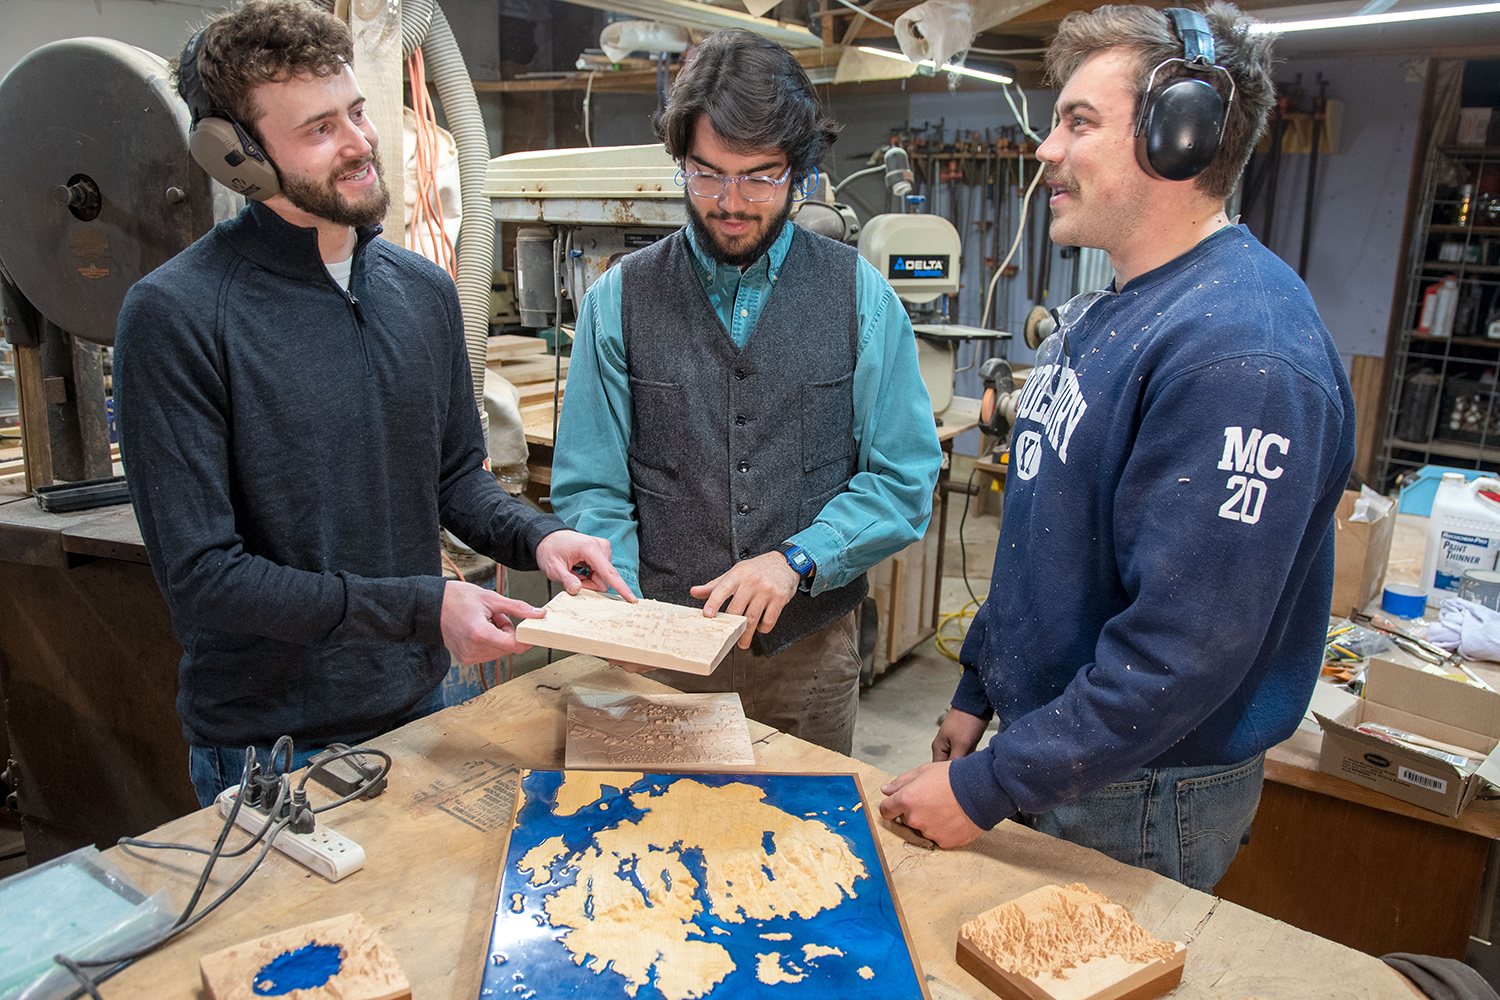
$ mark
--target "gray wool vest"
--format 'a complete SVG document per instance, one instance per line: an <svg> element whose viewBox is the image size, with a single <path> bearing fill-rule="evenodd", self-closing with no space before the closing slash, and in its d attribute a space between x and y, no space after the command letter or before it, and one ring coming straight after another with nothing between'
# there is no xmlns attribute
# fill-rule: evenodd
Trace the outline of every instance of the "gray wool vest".
<svg viewBox="0 0 1500 1000"><path fill-rule="evenodd" d="M857 252L852 248L795 227L788 254L745 349L738 349L707 297L684 229L622 259L622 332L631 394L632 424L628 461L638 524L640 582L643 596L688 605L701 602L688 592L728 570L736 561L765 553L812 524L825 505L846 488L856 469L853 387L858 331L855 281ZM754 640L769 657L851 613L869 592L864 574L844 586L812 596L800 590L784 608L775 627Z"/></svg>

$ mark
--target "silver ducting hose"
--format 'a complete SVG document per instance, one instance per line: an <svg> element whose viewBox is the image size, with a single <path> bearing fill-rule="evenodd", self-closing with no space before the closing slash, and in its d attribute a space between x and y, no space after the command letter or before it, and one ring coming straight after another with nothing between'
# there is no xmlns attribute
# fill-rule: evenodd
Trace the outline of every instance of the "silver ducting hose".
<svg viewBox="0 0 1500 1000"><path fill-rule="evenodd" d="M483 404L495 242L491 208L482 191L490 157L487 135L473 85L450 27L439 5L428 0L431 10L429 29L421 44L427 73L435 84L448 127L456 143L460 176L462 219L457 245L457 285L463 318L475 398L487 441L488 423ZM405 41L405 23L403 19L403 45Z"/></svg>
<svg viewBox="0 0 1500 1000"><path fill-rule="evenodd" d="M487 136L473 86L454 36L436 0L400 0L403 60L421 46L428 75L433 81L458 152L463 220L456 248L457 285L463 318L474 393L486 441L488 437L488 422L483 403L494 252L494 229L488 202L482 191L490 154ZM324 9L333 10L334 0L316 0Z"/></svg>
<svg viewBox="0 0 1500 1000"><path fill-rule="evenodd" d="M402 0L400 7L403 60L408 59L423 43L427 36L432 17L434 0Z"/></svg>

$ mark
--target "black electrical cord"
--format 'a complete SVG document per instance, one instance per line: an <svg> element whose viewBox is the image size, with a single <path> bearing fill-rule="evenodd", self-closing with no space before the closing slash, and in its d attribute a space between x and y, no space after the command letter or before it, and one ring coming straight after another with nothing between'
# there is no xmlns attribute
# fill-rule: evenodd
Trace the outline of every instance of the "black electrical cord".
<svg viewBox="0 0 1500 1000"><path fill-rule="evenodd" d="M356 790L332 802L312 810L315 814L330 810L358 798L388 775L394 762L388 753L374 748L347 748L325 758L320 762L320 766L341 758L365 755L373 755L382 759L383 767L379 773L366 779ZM301 794L314 769L309 768L299 781L295 793Z"/></svg>
<svg viewBox="0 0 1500 1000"><path fill-rule="evenodd" d="M68 996L65 1000L78 1000L87 993L94 1000L102 1000L97 990L97 986L194 927L237 891L259 867L274 845L274 839L290 821L284 820L277 823L266 840L260 853L235 882L194 916L173 925L162 938L133 952L105 959L73 960L63 955L54 956L55 960L70 970L81 983L81 988ZM106 965L114 966L104 973L91 979L80 967L101 967ZM211 868L214 858L204 869Z"/></svg>
<svg viewBox="0 0 1500 1000"><path fill-rule="evenodd" d="M69 996L68 1000L76 1000L86 993L96 1000L102 1000L96 986L126 968L138 958L165 944L188 926L188 922L217 861L239 810L240 802L238 795L234 806L225 818L214 847L205 863L192 896L182 911L164 935L155 942L124 956L114 956L108 959L76 960L62 954L54 954L54 960L72 973L80 983L80 989ZM256 755L253 747L247 747L239 788L243 792L256 765ZM82 970L84 966L96 967L115 966L99 977L92 978Z"/></svg>
<svg viewBox="0 0 1500 1000"><path fill-rule="evenodd" d="M239 857L251 850L268 831L275 820L275 815L280 806L281 790L278 784L277 796L264 810L267 815L266 821L245 845L233 852L217 854L220 859ZM149 841L127 837L118 839L117 845L146 849L165 850L169 849L214 856L214 851L189 844ZM293 744L289 737L281 736L273 747L269 756L273 762L285 743L284 769L290 768L293 757ZM246 758L239 787L243 793L257 763L255 750L253 746L246 748ZM240 808L240 798L238 794L225 828L232 828L233 818Z"/></svg>
<svg viewBox="0 0 1500 1000"><path fill-rule="evenodd" d="M125 954L101 959L74 959L62 954L54 955L54 961L66 968L81 984L66 1000L80 1000L85 994L93 1000L103 1000L97 986L197 925L236 892L260 866L274 845L275 838L292 822L291 817L275 819L284 797L289 797L289 783L284 773L290 771L294 755L291 737L281 736L272 748L270 759L284 753L283 780L278 783L276 796L266 807L267 820L246 845L231 853L223 853L223 846L240 810L243 796L257 763L255 747L247 747L238 793L213 847L210 851L192 845L152 842L123 837L119 843L144 848L185 850L209 855L194 891L183 910L165 934L155 942ZM256 858L234 882L200 911L194 912L216 863L223 858L241 856L263 839L264 845ZM329 757L325 762L344 757L368 754L382 758L383 768L353 792L313 811L323 812L355 799L388 774L394 762L388 753L372 748L349 748ZM112 966L101 975L92 978L84 969ZM311 768L299 781L295 792L300 796L311 773Z"/></svg>

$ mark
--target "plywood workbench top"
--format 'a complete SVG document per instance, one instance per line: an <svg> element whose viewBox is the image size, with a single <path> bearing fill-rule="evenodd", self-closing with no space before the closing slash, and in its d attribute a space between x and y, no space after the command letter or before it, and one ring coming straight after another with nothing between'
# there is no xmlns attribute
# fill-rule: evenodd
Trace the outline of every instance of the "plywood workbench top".
<svg viewBox="0 0 1500 1000"><path fill-rule="evenodd" d="M274 852L239 893L192 932L110 982L106 995L164 1000L199 997L198 959L204 954L289 927L350 912L361 912L399 959L419 1000L477 997L518 768L562 767L567 699L574 688L625 692L663 690L660 684L576 655L502 685L473 701L416 722L372 742L396 758L388 791L374 801L353 803L326 815L334 829L362 844L368 858L364 869L334 885ZM963 850L930 852L881 829L881 845L918 954L936 998L992 995L954 962L957 928L983 911L1049 883L1083 882L1129 909L1143 928L1161 939L1189 942L1186 974L1175 996L1273 1000L1280 997L1411 998L1410 989L1377 960L1158 876L1007 822ZM890 777L876 769L751 722L758 770L856 773L873 808L880 801L879 786ZM167 886L175 906L183 905L199 870L200 856L169 852L137 852L116 848L107 853L148 892ZM210 845L220 826L218 814L204 809L155 830L151 838ZM238 858L213 877L209 895L231 882L246 862ZM315 803L329 800L320 788L313 793Z"/></svg>

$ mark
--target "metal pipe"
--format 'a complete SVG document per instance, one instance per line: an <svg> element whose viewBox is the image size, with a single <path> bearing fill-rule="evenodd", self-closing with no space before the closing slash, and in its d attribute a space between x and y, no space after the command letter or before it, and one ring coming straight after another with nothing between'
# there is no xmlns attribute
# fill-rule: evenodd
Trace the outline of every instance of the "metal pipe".
<svg viewBox="0 0 1500 1000"><path fill-rule="evenodd" d="M1311 229L1315 199L1315 190L1321 133L1321 129L1326 112L1326 93L1327 81L1323 79L1320 71L1318 78L1320 93L1314 104L1311 134L1311 146L1309 154L1307 187L1305 200L1301 250L1297 275L1305 279L1310 247Z"/></svg>

